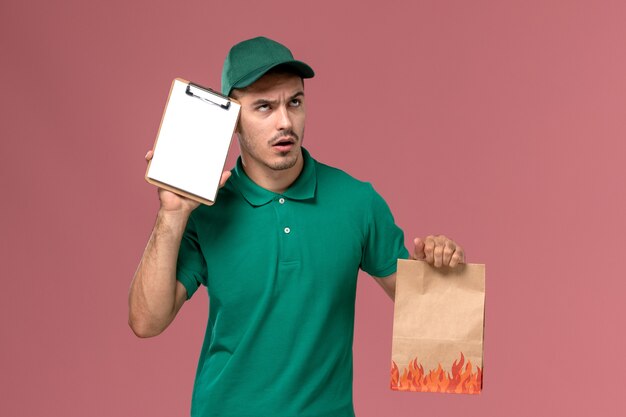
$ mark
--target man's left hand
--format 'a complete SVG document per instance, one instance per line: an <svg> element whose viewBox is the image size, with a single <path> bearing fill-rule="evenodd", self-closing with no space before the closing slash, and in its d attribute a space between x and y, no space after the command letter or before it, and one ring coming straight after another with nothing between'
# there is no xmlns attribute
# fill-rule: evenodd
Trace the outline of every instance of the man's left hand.
<svg viewBox="0 0 626 417"><path fill-rule="evenodd" d="M465 263L465 257L463 248L452 240L442 235L430 235L423 239L418 237L414 239L415 246L414 253L410 258L417 260L423 260L429 264L438 267L447 266L454 267L460 263Z"/></svg>

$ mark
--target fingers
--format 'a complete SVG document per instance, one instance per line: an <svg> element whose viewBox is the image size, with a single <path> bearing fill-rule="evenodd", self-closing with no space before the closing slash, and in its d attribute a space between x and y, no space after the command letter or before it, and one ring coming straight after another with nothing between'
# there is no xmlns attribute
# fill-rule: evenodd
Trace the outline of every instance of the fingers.
<svg viewBox="0 0 626 417"><path fill-rule="evenodd" d="M462 250L457 249L452 256L449 265L453 268L457 266L459 264L464 263L464 255Z"/></svg>
<svg viewBox="0 0 626 417"><path fill-rule="evenodd" d="M456 246L453 241L449 240L448 240L444 242L443 253L442 264L445 265L449 265L452 257L456 249Z"/></svg>
<svg viewBox="0 0 626 417"><path fill-rule="evenodd" d="M424 252L425 256L424 260L428 263L432 265L435 261L435 252L434 254L435 246L435 241L433 236L429 236L425 238L424 248Z"/></svg>
<svg viewBox="0 0 626 417"><path fill-rule="evenodd" d="M424 246L425 248L424 242L423 240L419 238L415 238L414 241L415 248L414 250L413 259L417 260L421 260L425 259Z"/></svg>
<svg viewBox="0 0 626 417"><path fill-rule="evenodd" d="M230 177L231 176L231 172L230 171L226 171L222 173L222 174L219 185L219 188L221 188L225 185L227 181Z"/></svg>
<svg viewBox="0 0 626 417"><path fill-rule="evenodd" d="M149 150L146 154L145 157L146 161L150 161L152 159L153 155L153 150Z"/></svg>
<svg viewBox="0 0 626 417"><path fill-rule="evenodd" d="M414 240L415 244L415 259L422 259L428 263L436 267L449 266L454 267L461 263L464 263L464 250L452 240L442 235L435 236L431 235L423 239L417 238Z"/></svg>

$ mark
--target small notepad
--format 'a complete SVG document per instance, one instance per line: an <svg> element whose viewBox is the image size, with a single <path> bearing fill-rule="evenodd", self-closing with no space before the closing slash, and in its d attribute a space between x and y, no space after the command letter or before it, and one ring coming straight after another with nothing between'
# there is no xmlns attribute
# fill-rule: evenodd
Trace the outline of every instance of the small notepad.
<svg viewBox="0 0 626 417"><path fill-rule="evenodd" d="M221 177L240 110L239 103L214 91L182 79L178 78L173 81L155 144L153 158L149 163L145 178L148 182L176 193L211 206L215 201Z"/></svg>

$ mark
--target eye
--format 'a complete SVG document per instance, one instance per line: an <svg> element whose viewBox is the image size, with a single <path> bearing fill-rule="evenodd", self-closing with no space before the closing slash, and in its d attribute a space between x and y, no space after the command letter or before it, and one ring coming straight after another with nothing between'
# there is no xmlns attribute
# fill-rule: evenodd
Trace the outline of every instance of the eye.
<svg viewBox="0 0 626 417"><path fill-rule="evenodd" d="M269 104L261 104L256 107L256 110L263 112L269 111L270 109L270 108Z"/></svg>
<svg viewBox="0 0 626 417"><path fill-rule="evenodd" d="M301 104L301 100L297 98L295 98L290 101L290 106L295 107L299 107Z"/></svg>

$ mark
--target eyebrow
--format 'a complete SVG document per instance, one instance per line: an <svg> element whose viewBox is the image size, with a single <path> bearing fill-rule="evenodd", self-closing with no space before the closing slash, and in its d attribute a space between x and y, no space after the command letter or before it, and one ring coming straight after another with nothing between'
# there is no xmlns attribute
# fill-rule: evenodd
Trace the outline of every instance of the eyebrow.
<svg viewBox="0 0 626 417"><path fill-rule="evenodd" d="M261 98L262 99L255 100L251 105L256 106L266 104L274 104L278 103L278 100L272 100ZM288 101L290 101L298 97L303 96L304 96L304 91L300 90L294 94L290 97Z"/></svg>

